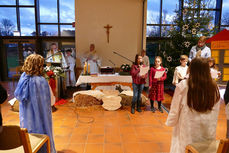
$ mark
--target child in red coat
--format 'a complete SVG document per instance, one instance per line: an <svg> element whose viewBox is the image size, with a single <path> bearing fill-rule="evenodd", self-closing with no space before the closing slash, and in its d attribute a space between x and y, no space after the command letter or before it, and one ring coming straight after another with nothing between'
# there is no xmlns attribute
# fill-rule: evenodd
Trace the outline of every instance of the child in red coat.
<svg viewBox="0 0 229 153"><path fill-rule="evenodd" d="M165 68L162 67L162 58L159 56L158 55L155 59L155 66L150 69L149 82L150 91L149 89L149 95L151 106L151 110L154 114L155 111L154 104L155 99L158 103L158 109L162 114L163 112L163 111L161 107L161 101L164 100L164 80L166 79L166 75ZM157 71L164 71L164 74L159 78L155 78L155 75Z"/></svg>
<svg viewBox="0 0 229 153"><path fill-rule="evenodd" d="M132 81L133 91L133 96L131 109L131 113L134 114L135 112L135 106L137 103L137 111L140 112L141 112L140 106L141 104L141 94L144 87L145 82L146 83L145 79L146 80L148 73L147 73L144 75L140 74L140 69L147 66L143 65L142 56L141 56L137 54L135 57L135 63L132 65L131 72L133 83Z"/></svg>

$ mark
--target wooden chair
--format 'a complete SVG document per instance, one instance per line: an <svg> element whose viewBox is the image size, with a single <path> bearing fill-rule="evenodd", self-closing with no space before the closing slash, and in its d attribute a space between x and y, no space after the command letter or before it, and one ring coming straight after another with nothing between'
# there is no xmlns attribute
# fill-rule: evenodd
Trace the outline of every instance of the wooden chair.
<svg viewBox="0 0 229 153"><path fill-rule="evenodd" d="M13 85L14 85L15 80L20 78L21 74L21 72L22 66L17 66L16 69L16 74L14 74L12 75Z"/></svg>
<svg viewBox="0 0 229 153"><path fill-rule="evenodd" d="M186 148L185 153L229 153L229 139L221 139L222 140L205 141L207 142L194 143L187 145Z"/></svg>
<svg viewBox="0 0 229 153"><path fill-rule="evenodd" d="M47 153L50 153L50 141L48 136L43 134L28 133L27 129L23 128L18 127L20 126L8 125L10 126L3 126L3 129L1 133L0 134L0 153L36 153L46 142L47 146Z"/></svg>

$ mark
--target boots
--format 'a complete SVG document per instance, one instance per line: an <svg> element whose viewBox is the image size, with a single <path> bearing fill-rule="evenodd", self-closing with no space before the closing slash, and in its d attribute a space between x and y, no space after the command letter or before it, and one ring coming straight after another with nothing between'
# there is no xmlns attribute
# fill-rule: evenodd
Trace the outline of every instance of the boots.
<svg viewBox="0 0 229 153"><path fill-rule="evenodd" d="M159 101L158 104L158 110L162 113L163 113L163 109L161 107L161 101Z"/></svg>
<svg viewBox="0 0 229 153"><path fill-rule="evenodd" d="M134 114L135 112L135 102L134 105L132 101L131 109L131 113Z"/></svg>
<svg viewBox="0 0 229 153"><path fill-rule="evenodd" d="M156 110L155 111L154 105L154 101L152 100L150 100L151 106L151 110L154 114Z"/></svg>
<svg viewBox="0 0 229 153"><path fill-rule="evenodd" d="M137 101L137 110L138 112L142 112L140 105L141 107L141 102L139 101Z"/></svg>

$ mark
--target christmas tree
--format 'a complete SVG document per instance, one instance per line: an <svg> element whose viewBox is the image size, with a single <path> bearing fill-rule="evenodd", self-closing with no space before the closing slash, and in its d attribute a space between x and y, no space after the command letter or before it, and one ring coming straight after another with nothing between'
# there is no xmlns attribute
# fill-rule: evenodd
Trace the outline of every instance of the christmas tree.
<svg viewBox="0 0 229 153"><path fill-rule="evenodd" d="M167 78L166 82L167 84L171 84L172 83L173 75L175 67L180 65L180 55L187 55L188 57L192 46L196 45L200 36L207 36L207 37L211 36L216 33L215 32L216 27L214 27L212 22L213 18L213 16L209 11L205 10L205 9L209 7L209 0L208 2L200 0L185 0L183 9L177 10L175 10L176 15L173 20L173 23L168 31L168 37L170 37L170 41L166 40L167 41L160 41L160 48L157 54L162 57L163 61L163 66L167 68L168 72L167 73Z"/></svg>

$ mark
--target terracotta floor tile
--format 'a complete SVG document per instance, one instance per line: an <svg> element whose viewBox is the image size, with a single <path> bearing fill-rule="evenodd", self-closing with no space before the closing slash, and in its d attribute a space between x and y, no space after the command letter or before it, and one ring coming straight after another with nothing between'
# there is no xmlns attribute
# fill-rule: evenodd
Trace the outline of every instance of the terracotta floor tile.
<svg viewBox="0 0 229 153"><path fill-rule="evenodd" d="M63 121L59 120L53 120L53 127L61 127L63 125Z"/></svg>
<svg viewBox="0 0 229 153"><path fill-rule="evenodd" d="M72 128L76 127L76 121L70 119L68 120L63 121L62 127Z"/></svg>
<svg viewBox="0 0 229 153"><path fill-rule="evenodd" d="M64 150L64 149L68 148L69 144L56 144L56 141L55 143L55 147L57 152L60 151Z"/></svg>
<svg viewBox="0 0 229 153"><path fill-rule="evenodd" d="M103 153L104 149L104 148L103 144L86 144L86 148L85 153Z"/></svg>
<svg viewBox="0 0 229 153"><path fill-rule="evenodd" d="M110 134L120 135L120 127L105 127L105 134L109 135Z"/></svg>
<svg viewBox="0 0 229 153"><path fill-rule="evenodd" d="M143 126L139 127L135 127L135 130L137 134L152 134L156 131L155 130L152 126Z"/></svg>
<svg viewBox="0 0 229 153"><path fill-rule="evenodd" d="M89 127L77 127L73 129L72 134L78 135L77 134L81 135L85 135L89 133Z"/></svg>
<svg viewBox="0 0 229 153"><path fill-rule="evenodd" d="M72 136L62 136L56 135L58 136L54 136L54 141L55 145L65 145L69 144L70 140L70 137Z"/></svg>
<svg viewBox="0 0 229 153"><path fill-rule="evenodd" d="M89 133L92 134L100 135L104 135L105 132L103 131L105 130L104 126L93 126L89 129Z"/></svg>
<svg viewBox="0 0 229 153"><path fill-rule="evenodd" d="M64 153L66 152L67 153L84 153L85 149L85 144L77 144L73 143L75 144L70 143L68 147L62 151L64 151Z"/></svg>
<svg viewBox="0 0 229 153"><path fill-rule="evenodd" d="M105 134L105 143L121 143L121 136L116 134Z"/></svg>
<svg viewBox="0 0 229 153"><path fill-rule="evenodd" d="M104 135L95 135L89 134L88 137L87 143L104 143Z"/></svg>
<svg viewBox="0 0 229 153"><path fill-rule="evenodd" d="M123 153L123 149L121 144L105 144L105 149L104 153Z"/></svg>
<svg viewBox="0 0 229 153"><path fill-rule="evenodd" d="M54 135L66 136L71 135L73 129L72 128L60 127L54 127Z"/></svg>
<svg viewBox="0 0 229 153"><path fill-rule="evenodd" d="M140 146L142 150L142 153L157 153L161 152L161 148L159 144L157 143L140 143Z"/></svg>
<svg viewBox="0 0 229 153"><path fill-rule="evenodd" d="M133 126L123 126L121 127L120 128L120 133L123 134L135 134L136 132Z"/></svg>
<svg viewBox="0 0 229 153"><path fill-rule="evenodd" d="M70 139L70 143L84 143L82 144L86 143L87 137L87 135L86 135L72 134L71 138Z"/></svg>
<svg viewBox="0 0 229 153"><path fill-rule="evenodd" d="M141 149L139 143L131 143L125 142L124 144L123 142L124 153L142 153L142 147Z"/></svg>
<svg viewBox="0 0 229 153"><path fill-rule="evenodd" d="M126 133L128 134L122 134L121 136L122 142L135 143L137 143L139 141L136 135L137 134L132 134Z"/></svg>
<svg viewBox="0 0 229 153"><path fill-rule="evenodd" d="M143 134L141 135L137 135L138 142L142 143L145 142L157 142L157 141L156 137L152 134Z"/></svg>

